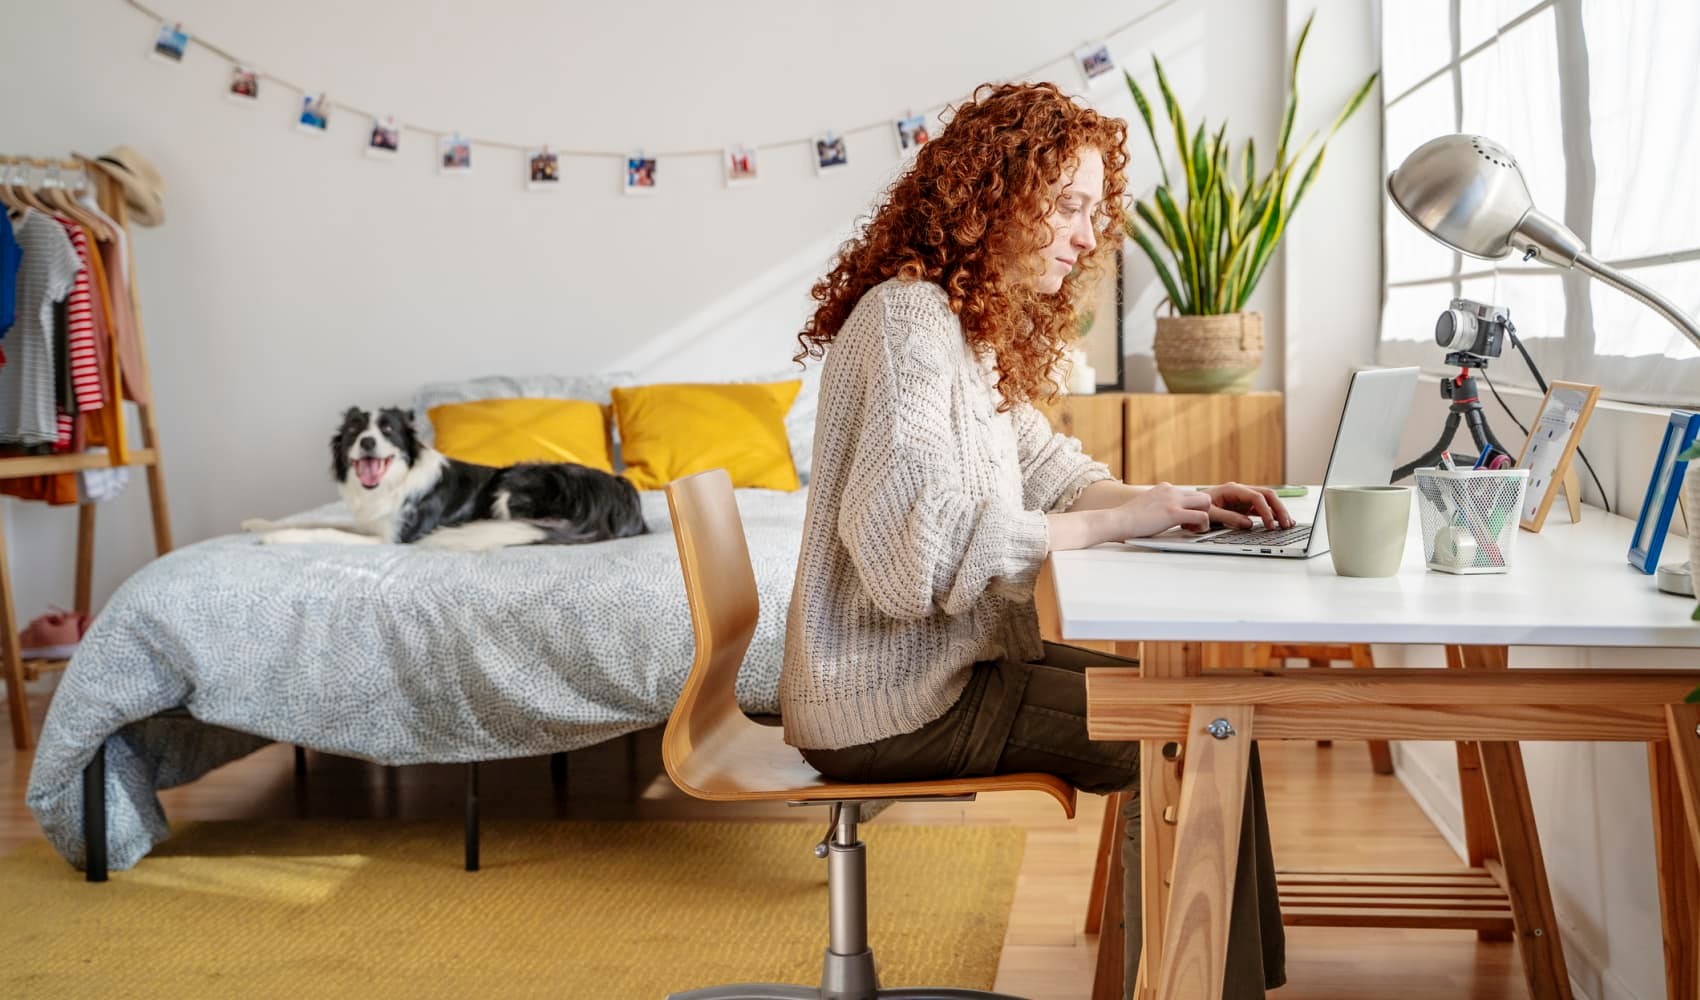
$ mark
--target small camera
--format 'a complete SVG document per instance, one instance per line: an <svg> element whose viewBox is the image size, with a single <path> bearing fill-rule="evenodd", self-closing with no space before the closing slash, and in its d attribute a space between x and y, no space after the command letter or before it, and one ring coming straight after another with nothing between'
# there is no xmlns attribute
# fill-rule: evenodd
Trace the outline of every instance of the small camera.
<svg viewBox="0 0 1700 1000"><path fill-rule="evenodd" d="M1450 352L1459 352L1485 358L1501 356L1509 315L1506 308L1458 298L1452 300L1448 309L1439 316L1435 329L1435 340L1440 347Z"/></svg>

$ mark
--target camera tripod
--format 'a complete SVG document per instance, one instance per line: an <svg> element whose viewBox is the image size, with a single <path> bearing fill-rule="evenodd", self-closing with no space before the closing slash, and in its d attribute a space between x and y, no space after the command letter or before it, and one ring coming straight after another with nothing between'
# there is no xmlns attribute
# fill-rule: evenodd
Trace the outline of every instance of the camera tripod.
<svg viewBox="0 0 1700 1000"><path fill-rule="evenodd" d="M1448 449L1461 422L1467 424L1479 453L1491 446L1497 454L1488 467L1493 468L1508 467L1515 459L1499 440L1487 423L1480 400L1475 378L1471 374L1471 368L1486 368L1488 358L1463 351L1447 354L1446 363L1460 366L1460 375L1441 381L1439 387L1442 397L1452 401L1440 437L1431 449L1416 459L1394 470L1391 481L1396 482L1405 478L1419 467L1434 467L1440 464L1442 453Z"/></svg>

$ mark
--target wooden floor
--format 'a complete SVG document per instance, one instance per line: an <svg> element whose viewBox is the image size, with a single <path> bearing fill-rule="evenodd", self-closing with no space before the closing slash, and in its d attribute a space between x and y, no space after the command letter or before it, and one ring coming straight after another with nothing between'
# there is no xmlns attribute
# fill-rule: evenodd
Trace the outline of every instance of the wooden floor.
<svg viewBox="0 0 1700 1000"><path fill-rule="evenodd" d="M1066 1000L1089 997L1095 942L1080 931L1104 800L1082 795L1080 815L1071 823L1047 797L1019 792L966 803L896 805L875 822L1019 824L1028 830L1027 847L1004 945L997 990L1027 997ZM1459 861L1393 777L1375 777L1361 744L1264 743L1262 752L1277 864L1297 866L1454 866ZM409 818L460 816L463 770L450 766L386 768L310 752L306 781L295 781L291 748L278 743L161 797L171 820L312 817ZM1526 998L1512 944L1478 944L1472 932L1288 928L1288 985L1273 995L1281 1000ZM798 811L782 805L715 805L685 798L660 770L657 734L652 732L576 752L569 757L569 787L559 796L551 785L546 757L497 763L481 767L481 801L485 816L592 818L798 818ZM0 730L0 851L41 837L24 801L30 757L12 750L9 728ZM52 680L31 685L38 733ZM484 857L500 856L500 840L484 838ZM812 849L813 830L798 840L799 852ZM877 954L878 922L871 929Z"/></svg>

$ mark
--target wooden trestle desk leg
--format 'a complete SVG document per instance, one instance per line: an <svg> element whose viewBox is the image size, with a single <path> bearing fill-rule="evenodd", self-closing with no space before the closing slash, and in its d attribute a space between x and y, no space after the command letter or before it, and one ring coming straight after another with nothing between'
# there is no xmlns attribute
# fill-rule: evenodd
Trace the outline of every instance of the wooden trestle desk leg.
<svg viewBox="0 0 1700 1000"><path fill-rule="evenodd" d="M1531 997L1570 1000L1572 995L1519 745L1511 742L1458 743L1467 850L1472 866L1482 865L1502 883L1511 904L1514 936ZM1469 670L1504 670L1509 666L1506 646L1448 646L1448 667ZM1482 831L1485 826L1498 860L1487 852Z"/></svg>
<svg viewBox="0 0 1700 1000"><path fill-rule="evenodd" d="M1668 740L1649 743L1649 764L1655 845L1662 915L1663 944L1668 1000L1697 1000L1700 996L1700 705L1675 705L1667 707Z"/></svg>
<svg viewBox="0 0 1700 1000"><path fill-rule="evenodd" d="M1178 744L1166 753L1164 741L1141 741L1142 929L1141 958L1135 996L1141 1000L1164 996L1192 996L1160 992L1166 957L1168 916L1174 885L1177 834L1183 796L1181 774L1191 745ZM1201 675L1205 665L1205 645L1194 642L1145 642L1140 651L1141 677L1176 677ZM1093 999L1121 996L1123 946L1119 933L1112 943L1105 920L1106 933L1100 934L1100 958L1094 982ZM1103 949L1114 947L1114 977L1106 966ZM1220 962L1225 960L1225 951L1218 956L1217 987L1212 995L1220 996ZM1237 848L1238 816L1231 818L1237 834L1230 847ZM1106 906L1118 903L1120 893L1106 900ZM1239 785L1243 788L1244 764ZM1249 755L1248 740L1242 742ZM1186 762L1189 769L1198 762ZM1233 871L1228 872L1230 888ZM1236 849L1229 856L1237 859Z"/></svg>

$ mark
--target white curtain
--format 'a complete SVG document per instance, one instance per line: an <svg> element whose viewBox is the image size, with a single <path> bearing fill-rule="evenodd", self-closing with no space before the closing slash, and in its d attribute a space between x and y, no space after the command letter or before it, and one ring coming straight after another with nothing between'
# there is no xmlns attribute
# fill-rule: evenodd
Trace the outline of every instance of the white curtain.
<svg viewBox="0 0 1700 1000"><path fill-rule="evenodd" d="M1492 137L1516 156L1537 207L1577 232L1596 257L1663 293L1691 316L1700 314L1700 115L1700 5L1688 0L1385 0L1382 9L1384 156L1389 171L1425 140L1457 131ZM1608 397L1658 405L1700 405L1700 350L1658 315L1616 290L1577 273L1516 261L1489 262L1454 254L1415 228L1387 202L1384 221L1385 291L1378 358L1386 364L1417 364L1436 372L1450 371L1432 337L1434 320L1454 296L1505 306L1545 376L1599 384ZM1488 373L1499 384L1534 385L1522 360L1508 348Z"/></svg>

